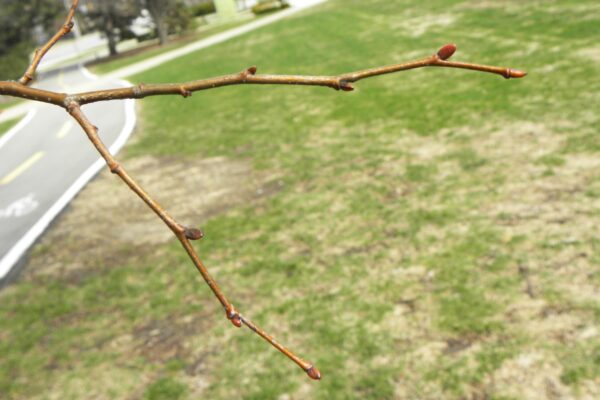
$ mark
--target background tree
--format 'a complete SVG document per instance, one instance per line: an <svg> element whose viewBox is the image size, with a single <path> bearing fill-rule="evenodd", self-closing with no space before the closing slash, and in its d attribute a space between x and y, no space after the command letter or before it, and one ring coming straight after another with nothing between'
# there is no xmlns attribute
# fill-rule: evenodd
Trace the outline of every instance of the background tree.
<svg viewBox="0 0 600 400"><path fill-rule="evenodd" d="M85 0L82 4L82 11L85 17L82 24L82 28L86 31L100 31L106 36L110 55L116 55L118 52L116 47L123 34L128 31L128 27L133 19L135 19L140 13L140 5L138 1L134 0L121 0L117 1L105 0Z"/></svg>
<svg viewBox="0 0 600 400"><path fill-rule="evenodd" d="M192 23L192 19L191 10L180 0L144 0L143 5L150 13L155 24L157 36L161 45L166 44L170 33L181 33L191 27Z"/></svg>
<svg viewBox="0 0 600 400"><path fill-rule="evenodd" d="M30 53L35 43L35 33L40 31L44 33L56 29L58 22L56 16L64 11L62 4L54 0L32 0L25 2L17 0L0 0L0 44L0 76L16 78L27 67Z"/></svg>

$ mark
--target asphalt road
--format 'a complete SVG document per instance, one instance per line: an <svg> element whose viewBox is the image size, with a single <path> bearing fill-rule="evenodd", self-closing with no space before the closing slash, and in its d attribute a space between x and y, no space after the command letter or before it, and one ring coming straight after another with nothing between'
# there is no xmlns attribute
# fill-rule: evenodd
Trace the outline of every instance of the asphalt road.
<svg viewBox="0 0 600 400"><path fill-rule="evenodd" d="M55 106L40 104L35 106L17 130L10 131L0 139L0 285L15 275L18 269L17 262L53 219L77 193L103 166L102 161L82 130L64 110ZM90 119L99 129L100 136L113 153L122 146L134 127L135 117L133 100L105 102L84 106L83 109ZM42 75L36 87L64 92L73 92L123 86L123 81L98 79L79 66L71 66Z"/></svg>

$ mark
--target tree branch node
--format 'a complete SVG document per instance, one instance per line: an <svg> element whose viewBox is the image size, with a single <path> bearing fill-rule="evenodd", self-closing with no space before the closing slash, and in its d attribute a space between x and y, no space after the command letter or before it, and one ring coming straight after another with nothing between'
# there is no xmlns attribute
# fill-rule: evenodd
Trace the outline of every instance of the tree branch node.
<svg viewBox="0 0 600 400"><path fill-rule="evenodd" d="M142 93L143 93L144 85L145 84L141 83L137 85L132 87L132 91L134 98L138 98L141 97Z"/></svg>
<svg viewBox="0 0 600 400"><path fill-rule="evenodd" d="M78 102L72 100L71 97L72 96L67 96L64 101L67 112L72 115L75 111L76 110L80 109L80 106Z"/></svg>
<svg viewBox="0 0 600 400"><path fill-rule="evenodd" d="M230 303L230 307L226 310L226 314L227 318L231 321L234 326L238 327L238 328L242 326L242 319L240 315Z"/></svg>
<svg viewBox="0 0 600 400"><path fill-rule="evenodd" d="M179 89L181 96L185 98L190 97L192 96L192 92L188 90L187 90L183 85L179 87Z"/></svg>
<svg viewBox="0 0 600 400"><path fill-rule="evenodd" d="M111 161L108 165L110 172L114 174L118 174L120 172L121 166L118 162L114 161L112 163ZM96 129L97 131L97 128Z"/></svg>
<svg viewBox="0 0 600 400"><path fill-rule="evenodd" d="M74 26L74 22L72 21L70 21L62 26L62 31L63 29L64 34L71 32L71 31Z"/></svg>
<svg viewBox="0 0 600 400"><path fill-rule="evenodd" d="M203 238L204 234L202 230L194 228L186 228L188 227L184 228L184 233L185 237L191 240L199 240Z"/></svg>
<svg viewBox="0 0 600 400"><path fill-rule="evenodd" d="M338 79L337 84L337 86L336 90L349 91L354 91L355 87L354 89L353 85L345 79Z"/></svg>
<svg viewBox="0 0 600 400"><path fill-rule="evenodd" d="M252 66L240 72L240 74L239 74L242 80L242 83L246 83L249 76L252 76L256 74L257 68L256 66Z"/></svg>

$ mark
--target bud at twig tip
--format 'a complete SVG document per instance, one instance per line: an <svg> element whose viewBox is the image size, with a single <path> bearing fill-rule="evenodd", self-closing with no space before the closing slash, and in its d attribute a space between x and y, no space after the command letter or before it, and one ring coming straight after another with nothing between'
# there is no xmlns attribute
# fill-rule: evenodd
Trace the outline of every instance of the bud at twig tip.
<svg viewBox="0 0 600 400"><path fill-rule="evenodd" d="M447 44L438 50L437 55L441 60L446 60L450 58L454 54L458 47L454 44Z"/></svg>
<svg viewBox="0 0 600 400"><path fill-rule="evenodd" d="M510 78L521 78L527 75L527 73L523 71L511 69L509 71Z"/></svg>
<svg viewBox="0 0 600 400"><path fill-rule="evenodd" d="M203 238L204 237L204 233L200 230L195 228L185 228L184 233L186 237L187 238L191 240L198 240Z"/></svg>
<svg viewBox="0 0 600 400"><path fill-rule="evenodd" d="M316 367L312 366L306 370L307 375L312 379L315 380L320 380L321 378L321 374L319 370Z"/></svg>

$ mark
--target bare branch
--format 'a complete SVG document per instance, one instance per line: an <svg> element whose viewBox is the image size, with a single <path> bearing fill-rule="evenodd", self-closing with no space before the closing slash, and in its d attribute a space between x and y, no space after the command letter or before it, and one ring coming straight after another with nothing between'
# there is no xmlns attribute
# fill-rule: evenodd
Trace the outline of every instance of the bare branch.
<svg viewBox="0 0 600 400"><path fill-rule="evenodd" d="M198 229L185 227L178 223L155 201L145 191L126 171L111 154L98 135L98 128L92 124L82 111L80 105L75 102L67 104L67 110L83 129L92 143L104 159L111 172L118 175L164 222L173 232L184 248L192 261L225 310L226 316L234 326L239 327L245 325L297 364L313 379L321 379L320 371L310 363L297 356L256 325L252 321L241 315L227 299L200 259L190 241L201 239L204 234Z"/></svg>
<svg viewBox="0 0 600 400"><path fill-rule="evenodd" d="M509 68L458 62L446 61L457 50L455 45L451 44L442 47L436 54L422 59L405 63L369 69L333 76L272 75L256 75L256 67L251 67L239 73L183 83L175 84L140 84L136 86L127 88L87 92L70 95L70 99L82 105L102 101L133 98L143 98L148 96L165 95L180 95L188 98L193 92L226 86L246 84L300 85L329 87L337 90L350 91L355 90L351 83L368 78L413 69L427 67L439 67L465 69L500 75L506 78L521 78L527 73Z"/></svg>
<svg viewBox="0 0 600 400"><path fill-rule="evenodd" d="M238 84L265 84L322 86L345 91L355 90L351 83L371 77L424 67L440 67L466 69L501 75L506 78L521 78L527 73L507 68L448 61L456 50L456 46L452 44L444 46L434 55L415 61L353 72L335 76L267 75L256 75L256 67L251 67L239 73L178 84L159 84L147 85L141 84L134 87L69 94L54 92L28 87L41 60L48 50L74 26L72 20L79 0L74 0L64 25L44 46L36 51L33 61L21 79L17 82L0 81L0 94L23 98L52 104L65 108L83 129L91 142L103 158L111 172L119 176L128 187L139 196L171 230L180 242L203 278L225 310L226 316L236 327L246 326L298 365L313 379L321 379L320 371L310 363L300 358L236 310L225 296L200 259L190 240L200 240L204 235L199 229L186 227L176 221L132 178L110 153L108 149L98 136L98 129L89 120L81 109L81 105L102 101L132 98L142 98L147 96L176 94L186 97L197 91Z"/></svg>
<svg viewBox="0 0 600 400"><path fill-rule="evenodd" d="M0 95L4 95L26 99L32 100L45 103L53 104L64 108L67 95L63 93L54 92L26 86L14 81L0 81Z"/></svg>
<svg viewBox="0 0 600 400"><path fill-rule="evenodd" d="M41 47L36 50L31 63L23 75L18 82L23 85L28 85L33 79L37 68L42 59L51 48L57 42L65 35L70 32L74 24L73 19L79 0L74 0L67 15L67 17L63 25L49 41Z"/></svg>

